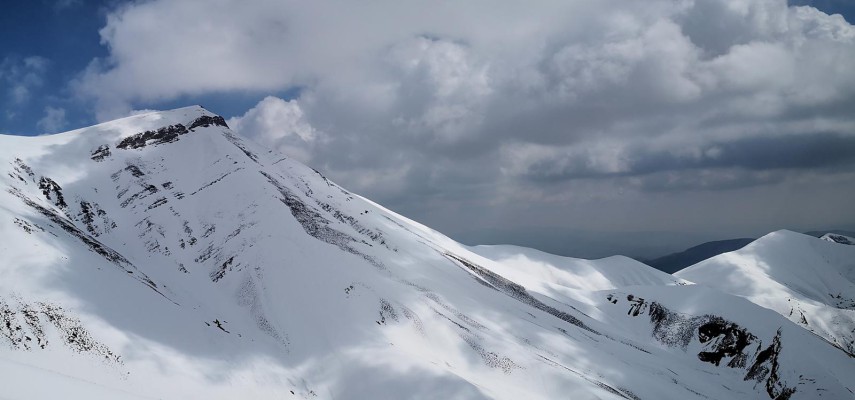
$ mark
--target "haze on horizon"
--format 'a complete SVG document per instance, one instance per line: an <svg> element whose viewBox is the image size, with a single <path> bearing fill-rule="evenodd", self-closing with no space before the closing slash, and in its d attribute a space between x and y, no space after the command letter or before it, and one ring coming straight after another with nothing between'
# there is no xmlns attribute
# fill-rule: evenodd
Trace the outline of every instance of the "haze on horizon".
<svg viewBox="0 0 855 400"><path fill-rule="evenodd" d="M565 239L620 254L630 243L665 242L682 246L714 239L761 235L774 230L855 229L855 26L855 6L848 1L710 0L511 2L428 3L375 2L370 4L266 1L123 1L41 0L6 4L0 20L7 34L0 41L0 133L34 134L64 131L150 109L167 109L196 103L225 116L236 131L324 172L336 182L387 207L468 243L514 242L555 251L550 242Z"/></svg>

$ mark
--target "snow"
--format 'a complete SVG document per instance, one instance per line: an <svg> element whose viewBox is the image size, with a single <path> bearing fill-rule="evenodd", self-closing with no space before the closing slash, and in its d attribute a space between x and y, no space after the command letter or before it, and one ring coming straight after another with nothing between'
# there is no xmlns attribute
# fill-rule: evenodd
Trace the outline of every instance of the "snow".
<svg viewBox="0 0 855 400"><path fill-rule="evenodd" d="M818 269L829 263L838 275L791 270L785 279L765 270L752 272L745 284L713 288L700 285L699 275L672 277L623 256L592 260L569 259L513 246L464 246L433 230L348 191L304 165L239 137L208 111L198 106L148 113L56 135L37 137L0 137L0 318L0 375L4 380L2 398L269 398L437 398L480 399L763 398L794 387L793 398L851 397L855 367L847 354L731 286L765 292L763 296L793 296L808 305L834 301L823 292L852 296L854 291L836 276L852 277L851 247L815 240L794 253ZM726 367L730 354L717 366L698 357L731 345L724 334L701 343L700 328L722 320L751 333L751 346L743 349L746 365ZM752 255L755 264L800 260L791 253L779 254L775 247ZM777 340L781 343L771 360L759 356ZM766 374L746 380L752 366Z"/></svg>
<svg viewBox="0 0 855 400"><path fill-rule="evenodd" d="M768 234L740 250L719 255L678 272L676 276L696 283L713 287L725 292L746 298L759 305L777 312L851 354L855 354L855 269L855 247L843 245L790 231L782 230Z"/></svg>
<svg viewBox="0 0 855 400"><path fill-rule="evenodd" d="M855 245L855 238L853 238L848 236L830 233L827 233L820 238L824 240L840 244Z"/></svg>

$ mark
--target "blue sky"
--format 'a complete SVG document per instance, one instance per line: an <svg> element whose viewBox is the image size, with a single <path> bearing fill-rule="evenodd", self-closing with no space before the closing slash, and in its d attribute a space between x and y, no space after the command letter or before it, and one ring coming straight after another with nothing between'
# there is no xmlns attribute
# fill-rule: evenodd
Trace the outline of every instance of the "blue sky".
<svg viewBox="0 0 855 400"><path fill-rule="evenodd" d="M65 110L65 120L58 129L65 130L91 125L96 122L91 103L79 98L69 87L70 83L80 75L95 58L103 59L109 55L108 49L101 41L99 32L105 25L107 14L121 7L127 1L115 0L47 0L4 1L0 21L4 34L0 36L0 87L3 91L0 106L4 113L0 117L0 133L34 135L47 132L37 123L46 116L47 106ZM298 88L252 91L241 90L178 96L172 99L137 102L134 106L139 109L171 109L193 104L201 104L228 116L243 114L268 94L286 98L293 97ZM25 84L29 95L20 100L8 92L15 86ZM27 59L40 61L38 67L27 67ZM27 74L35 75L27 85Z"/></svg>
<svg viewBox="0 0 855 400"><path fill-rule="evenodd" d="M496 0L453 2L379 0L368 4L258 0L154 0L140 1L34 0L4 2L0 22L0 133L31 135L64 131L148 109L168 109L197 104L226 117L236 131L324 172L340 184L455 237L513 242L511 232L580 232L608 237L615 232L702 232L707 239L753 236L782 228L799 230L855 228L855 72L855 1L845 0L651 0L569 1L530 3Z"/></svg>
<svg viewBox="0 0 855 400"><path fill-rule="evenodd" d="M62 107L69 110L69 127L91 121L91 116L86 115L86 107L74 101L67 89L68 82L76 76L95 57L102 57L107 54L106 49L100 45L98 31L103 25L104 15L99 6L81 2L70 3L65 7L61 2L35 1L6 1L3 6L4 12L0 14L0 19L4 32L0 37L0 56L3 66L0 84L3 89L0 105L5 112L0 119L0 132L28 133L33 134L38 133L36 122L44 116L44 109L48 106ZM29 94L20 100L8 93L10 86L25 84ZM23 60L35 57L44 61L44 66L37 68L27 68ZM23 76L28 74L35 75L29 85ZM13 69L24 70L12 73Z"/></svg>

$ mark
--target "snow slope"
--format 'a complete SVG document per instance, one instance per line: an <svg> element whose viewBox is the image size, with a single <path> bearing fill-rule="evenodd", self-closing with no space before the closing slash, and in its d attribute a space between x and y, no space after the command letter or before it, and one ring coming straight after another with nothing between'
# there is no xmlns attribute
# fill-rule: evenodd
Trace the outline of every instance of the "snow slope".
<svg viewBox="0 0 855 400"><path fill-rule="evenodd" d="M89 398L296 398L603 399L780 398L852 398L855 364L847 354L774 312L718 290L689 284L620 256L596 261L560 258L525 249L505 247L467 247L338 186L314 170L238 137L219 117L197 106L139 115L75 131L43 137L0 137L0 375L3 379L1 397L15 399Z"/></svg>
<svg viewBox="0 0 855 400"><path fill-rule="evenodd" d="M830 233L823 235L820 239L840 244L855 245L855 238L847 236Z"/></svg>
<svg viewBox="0 0 855 400"><path fill-rule="evenodd" d="M694 282L716 288L722 291L746 298L757 304L775 311L823 338L851 355L855 355L855 247L841 244L790 231L780 230L769 234L740 250L719 255L678 272L676 276Z"/></svg>

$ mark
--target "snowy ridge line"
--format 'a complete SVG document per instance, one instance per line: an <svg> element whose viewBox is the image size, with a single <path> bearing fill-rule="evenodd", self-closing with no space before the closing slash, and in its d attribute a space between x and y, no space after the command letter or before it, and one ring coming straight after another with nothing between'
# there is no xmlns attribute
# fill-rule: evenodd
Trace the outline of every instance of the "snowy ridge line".
<svg viewBox="0 0 855 400"><path fill-rule="evenodd" d="M122 371L56 344L65 341L44 315L38 314L51 345L47 349L0 346L0 359L20 361L98 385L75 385L66 398L105 398L104 393L130 393L148 398L279 399L455 398L460 399L663 399L852 398L853 359L779 314L739 297L662 274L624 256L582 261L512 246L468 246L346 190L313 169L240 137L201 106L140 115L57 135L28 138L0 137L0 163L8 162L8 173L0 175L0 268L0 295L12 293L58 306L79 319L91 336L122 357ZM824 326L805 299L820 299L844 311L853 291L826 275L822 284L798 286L794 317L803 312L810 326ZM785 259L795 260L805 252L844 275L851 261L845 246L825 243L796 246L787 238ZM25 382L45 382L39 388L60 387L57 375L29 370L10 375L1 362L2 375L20 377L3 383L14 399L39 398ZM28 329L16 302L6 301L15 315L11 338ZM771 252L755 255L773 270L779 262ZM168 127L179 124L198 133L171 136ZM120 149L115 144L141 133L133 142L145 147ZM180 306L162 301L166 296L180 300ZM814 266L813 259L798 259L803 266ZM8 336L1 325L0 343ZM51 177L39 187L39 176Z"/></svg>
<svg viewBox="0 0 855 400"><path fill-rule="evenodd" d="M556 309L543 303L530 295L524 287L508 280L493 272L474 264L463 258L450 253L445 253L446 257L469 270L479 281L496 290L533 307L552 315L559 319L569 323L594 334L600 335L601 333L591 328L577 318L565 312Z"/></svg>
<svg viewBox="0 0 855 400"><path fill-rule="evenodd" d="M743 297L765 308L773 310L799 326L821 338L850 357L855 357L855 260L855 246L842 245L832 240L818 238L790 231L781 230L766 235L740 250L719 255L689 267L675 274L681 278L718 289L724 292Z"/></svg>
<svg viewBox="0 0 855 400"><path fill-rule="evenodd" d="M347 252L361 257L376 267L381 270L387 270L385 266L374 258L361 252L350 245L350 243L360 243L356 239L340 231L329 227L330 221L325 218L318 212L307 205L274 177L266 172L259 171L268 181L272 185L277 189L282 196L279 200L287 206L294 217L300 224L308 235L322 241L334 245Z"/></svg>

